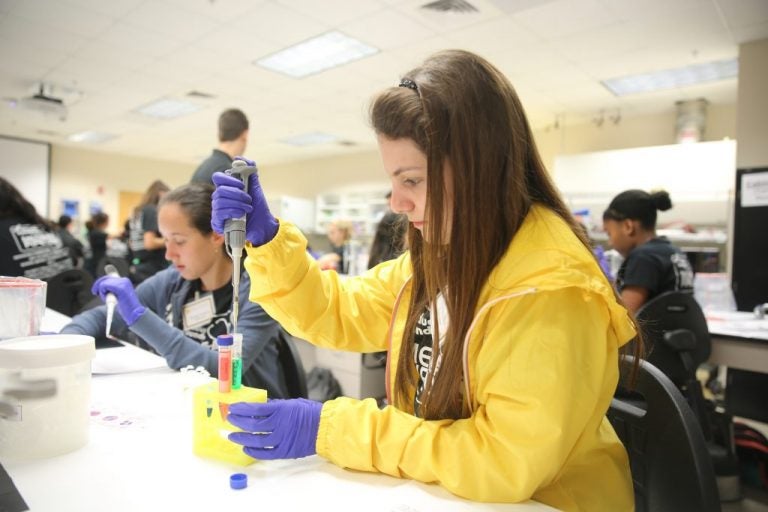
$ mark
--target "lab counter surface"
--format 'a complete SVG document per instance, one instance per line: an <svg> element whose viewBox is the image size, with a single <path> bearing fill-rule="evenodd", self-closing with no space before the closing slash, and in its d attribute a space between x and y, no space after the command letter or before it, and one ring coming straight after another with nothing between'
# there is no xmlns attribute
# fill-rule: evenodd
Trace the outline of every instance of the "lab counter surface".
<svg viewBox="0 0 768 512"><path fill-rule="evenodd" d="M762 373L768 373L768 318L758 319L753 313L747 312L721 311L706 311L708 328L711 336L712 350L709 360L712 363Z"/></svg>
<svg viewBox="0 0 768 512"><path fill-rule="evenodd" d="M194 372L177 372L159 364L148 364L142 354L143 369L92 375L90 441L83 448L65 455L33 461L1 461L32 512L147 511L188 511L309 510L412 512L482 510L546 511L555 509L533 501L520 504L488 504L471 502L455 496L439 486L377 474L342 469L317 456L297 460L259 461L245 468L197 457L192 452L192 389L209 378ZM129 357L139 348L125 347L98 349L93 368L115 368L111 361L123 354ZM239 471L248 474L248 487L242 490L232 490L229 485L229 476Z"/></svg>

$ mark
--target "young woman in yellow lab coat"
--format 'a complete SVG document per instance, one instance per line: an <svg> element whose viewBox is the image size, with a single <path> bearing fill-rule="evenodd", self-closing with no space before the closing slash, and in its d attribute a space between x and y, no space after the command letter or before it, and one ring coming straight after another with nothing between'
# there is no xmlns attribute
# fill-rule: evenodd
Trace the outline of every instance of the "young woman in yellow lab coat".
<svg viewBox="0 0 768 512"><path fill-rule="evenodd" d="M323 272L305 250L306 241L297 228L270 215L258 179L252 179L246 194L238 180L221 173L214 176L213 225L220 232L226 219L247 214L247 268L252 280L250 296L292 333L319 346L364 352L388 350L387 385L389 406L379 409L375 401L340 398L320 404L304 400L273 401L266 404L237 404L230 409L229 421L247 431L229 436L254 457L265 459L300 457L317 453L339 466L439 484L459 496L478 501L517 502L533 499L564 510L633 510L633 492L626 452L605 416L617 384L620 347L635 337L635 325L600 269L584 237L543 166L521 105L509 81L486 60L465 51L439 52L374 99L370 112L385 170L392 184L391 209L409 217L408 252L357 277L341 281L335 272Z"/></svg>

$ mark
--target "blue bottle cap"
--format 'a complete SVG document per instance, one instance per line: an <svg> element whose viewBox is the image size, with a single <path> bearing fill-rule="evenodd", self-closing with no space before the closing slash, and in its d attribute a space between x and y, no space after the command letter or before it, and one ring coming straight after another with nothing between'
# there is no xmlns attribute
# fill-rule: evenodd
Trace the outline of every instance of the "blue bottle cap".
<svg viewBox="0 0 768 512"><path fill-rule="evenodd" d="M225 335L221 335L217 336L217 345L222 346L229 346L233 345L233 336L230 334L223 334Z"/></svg>
<svg viewBox="0 0 768 512"><path fill-rule="evenodd" d="M248 479L246 474L242 473L235 473L230 476L230 487L233 489L243 489L247 487L248 483Z"/></svg>

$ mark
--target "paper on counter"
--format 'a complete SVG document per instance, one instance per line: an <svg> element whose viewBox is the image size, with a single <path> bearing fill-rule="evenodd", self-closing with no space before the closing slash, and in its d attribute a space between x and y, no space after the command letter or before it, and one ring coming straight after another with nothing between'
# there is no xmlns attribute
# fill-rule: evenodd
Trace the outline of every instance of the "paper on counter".
<svg viewBox="0 0 768 512"><path fill-rule="evenodd" d="M92 374L113 374L135 372L139 371L166 367L166 363L165 359L157 355L130 344L125 344L120 347L105 348L97 350L91 366Z"/></svg>

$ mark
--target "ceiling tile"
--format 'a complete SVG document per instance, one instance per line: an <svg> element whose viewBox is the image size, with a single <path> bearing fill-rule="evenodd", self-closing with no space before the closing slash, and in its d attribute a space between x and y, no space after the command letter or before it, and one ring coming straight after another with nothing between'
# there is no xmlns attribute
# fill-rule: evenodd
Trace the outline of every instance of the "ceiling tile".
<svg viewBox="0 0 768 512"><path fill-rule="evenodd" d="M331 27L338 26L347 22L370 14L386 7L386 5L374 0L358 1L360 0L323 0L322 4L322 8L318 8L318 4L316 0L277 0L280 5L310 18L318 20Z"/></svg>
<svg viewBox="0 0 768 512"><path fill-rule="evenodd" d="M23 47L28 45L40 51L51 50L55 52L71 53L79 48L87 41L87 37L71 33L46 24L32 21L10 14L0 19L0 33L2 37L16 42L13 46Z"/></svg>
<svg viewBox="0 0 768 512"><path fill-rule="evenodd" d="M108 29L117 17L110 16L96 12L88 8L62 2L52 3L48 0L25 0L17 4L13 11L14 15L27 20L57 28L67 32L85 37L94 37Z"/></svg>
<svg viewBox="0 0 768 512"><path fill-rule="evenodd" d="M170 52L184 45L180 40L168 32L162 33L158 33L141 27L129 22L121 22L113 27L98 39L112 46L120 48L126 51L139 52L149 56L159 57L166 55Z"/></svg>
<svg viewBox="0 0 768 512"><path fill-rule="evenodd" d="M513 14L514 19L531 30L542 38L558 38L612 24L621 21L596 0L558 0L543 5Z"/></svg>
<svg viewBox="0 0 768 512"><path fill-rule="evenodd" d="M65 3L71 5L88 8L92 11L118 18L133 10L142 3L153 2L154 0L66 0L55 0L59 3ZM45 5L51 5L50 0Z"/></svg>
<svg viewBox="0 0 768 512"><path fill-rule="evenodd" d="M158 34L166 34L176 40L184 42L191 42L202 36L217 26L216 22L176 4L171 4L161 0L141 4L125 15L124 21Z"/></svg>
<svg viewBox="0 0 768 512"><path fill-rule="evenodd" d="M368 44L383 50L406 47L427 37L435 36L435 32L411 17L393 9L387 9L345 24L339 27L341 31Z"/></svg>
<svg viewBox="0 0 768 512"><path fill-rule="evenodd" d="M98 149L186 162L193 168L215 145L215 124L220 111L231 106L244 109L254 127L248 144L262 165L333 154L342 154L376 147L366 116L371 97L436 51L447 48L464 48L486 57L508 77L518 91L532 125L545 127L593 116L601 109L620 107L623 115L673 111L675 100L700 96L725 104L736 102L736 80L615 99L598 83L602 79L737 56L739 42L768 38L767 0L470 0L480 11L465 15L420 9L427 0L329 0L320 4L310 0L21 0L0 0L0 98L16 98L28 95L33 84L44 79L83 90L83 99L70 107L67 122L0 106L0 133L61 143L75 129L97 129L120 135ZM380 48L378 54L298 80L255 66L256 59L335 28ZM186 98L192 90L215 96L195 99L204 109L179 120L158 122L136 114L133 109L162 97ZM357 143L352 149L333 144L297 149L275 141L283 135L324 130Z"/></svg>
<svg viewBox="0 0 768 512"><path fill-rule="evenodd" d="M260 9L264 4L265 0L165 0L170 4L175 6L188 12L198 14L210 20L214 20L218 22L230 22L238 19L246 13ZM231 33L235 32L230 30Z"/></svg>
<svg viewBox="0 0 768 512"><path fill-rule="evenodd" d="M756 21L768 19L768 1L764 0L713 0L713 2L722 13L730 30L748 27L755 24Z"/></svg>
<svg viewBox="0 0 768 512"><path fill-rule="evenodd" d="M281 47L295 44L329 31L332 27L327 24L306 16L280 5L270 2L262 4L256 9L244 14L230 24L232 30L253 34L259 39L277 44ZM255 59L266 55L254 55Z"/></svg>

